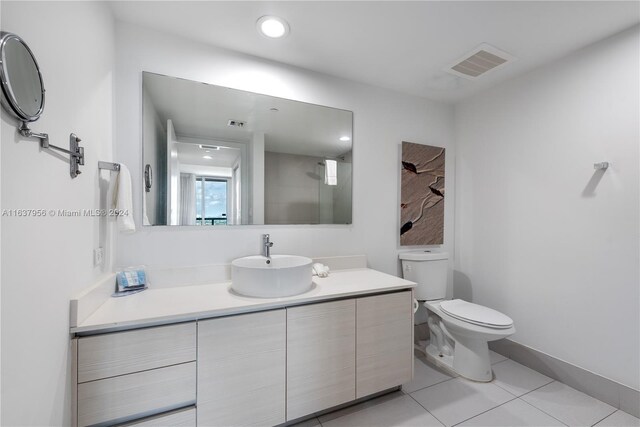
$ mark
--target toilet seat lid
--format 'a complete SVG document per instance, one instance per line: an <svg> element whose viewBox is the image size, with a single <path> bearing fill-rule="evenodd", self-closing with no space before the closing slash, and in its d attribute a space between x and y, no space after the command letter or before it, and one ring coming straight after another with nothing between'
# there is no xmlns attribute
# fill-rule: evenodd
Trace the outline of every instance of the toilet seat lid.
<svg viewBox="0 0 640 427"><path fill-rule="evenodd" d="M505 329L513 326L513 320L502 313L484 306L467 302L458 298L453 300L443 301L440 305L441 310L447 314L457 319L477 325L500 329Z"/></svg>

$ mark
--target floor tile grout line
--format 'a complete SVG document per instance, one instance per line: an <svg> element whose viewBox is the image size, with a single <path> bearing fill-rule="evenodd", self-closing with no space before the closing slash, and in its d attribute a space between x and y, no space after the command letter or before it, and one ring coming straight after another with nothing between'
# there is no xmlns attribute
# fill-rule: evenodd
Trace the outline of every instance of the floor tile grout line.
<svg viewBox="0 0 640 427"><path fill-rule="evenodd" d="M517 398L519 397L519 396L515 394L511 391L506 389L495 383L495 378L490 382L488 382L488 384L492 384L499 388L500 389L504 391Z"/></svg>
<svg viewBox="0 0 640 427"><path fill-rule="evenodd" d="M571 387L561 382L556 380L552 380L552 381L546 384L528 392L518 397L523 401L536 409L537 409L562 423L563 425L568 425L561 420L530 402L529 402L521 398L539 389L555 382L559 383L571 388ZM599 422L610 416L618 410L617 408L614 408L614 412L611 413L605 417L596 422L596 424ZM599 401L600 402L605 403L598 399L588 396ZM579 390L575 390L581 393ZM595 425L593 423L591 426Z"/></svg>
<svg viewBox="0 0 640 427"><path fill-rule="evenodd" d="M550 379L550 381L526 392L520 395L516 395L511 391L505 388L494 382L495 378L494 379L491 383L495 385L503 390L508 392L513 395L514 395L519 398L547 385L555 381L556 380Z"/></svg>
<svg viewBox="0 0 640 427"><path fill-rule="evenodd" d="M452 425L452 427L456 426L460 424L470 420L476 417L493 410L502 406L508 403L518 399L518 397L511 395L513 396L513 398L498 405L486 410L479 413L471 417L465 419L457 423Z"/></svg>
<svg viewBox="0 0 640 427"><path fill-rule="evenodd" d="M503 359L505 360L501 360L490 364L492 366L505 362L510 360L512 359Z"/></svg>
<svg viewBox="0 0 640 427"><path fill-rule="evenodd" d="M520 396L515 395L514 393L502 387L495 383L495 378L487 384L492 384L511 395L513 397L505 402L475 415L471 417L454 424L454 426L469 420L506 404L547 385L555 381L552 379L548 382L525 393ZM412 394L417 392L439 384L442 384L448 381L463 377L457 376L448 379L422 388L409 393L407 394L435 418L444 425L446 425L434 415L430 412L414 398L413 398ZM566 425L561 421L531 404L527 402L523 399L520 399L524 402L557 420L564 425ZM512 359L506 359L495 363L498 364Z"/></svg>
<svg viewBox="0 0 640 427"><path fill-rule="evenodd" d="M537 410L547 415L561 423L563 425L569 427L569 425L565 423L561 420L543 410L544 409L539 408L531 403L526 401L527 400L522 399L519 397L518 399Z"/></svg>
<svg viewBox="0 0 640 427"><path fill-rule="evenodd" d="M552 379L551 381L547 383L533 389L519 396L518 397L518 398L522 398L524 396L531 394L531 393L540 389L546 386L555 382L557 382L561 384L565 384ZM538 409L536 406L531 403L527 402L528 403L532 406L536 407Z"/></svg>
<svg viewBox="0 0 640 427"><path fill-rule="evenodd" d="M442 381L420 388L405 394L409 394L417 392L434 386L444 383L448 381L453 380L460 377L452 377Z"/></svg>
<svg viewBox="0 0 640 427"><path fill-rule="evenodd" d="M432 413L418 401L410 394L407 395L413 400L428 413L436 419L442 426L446 427L446 424L443 422Z"/></svg>
<svg viewBox="0 0 640 427"><path fill-rule="evenodd" d="M592 427L597 425L597 424L601 422L607 418L608 418L618 411L620 409L615 408L614 412L613 412L609 414L603 418L599 420L593 424L591 424Z"/></svg>
<svg viewBox="0 0 640 427"><path fill-rule="evenodd" d="M509 393L513 398L487 410L477 414L469 418L463 420L458 423L454 424L452 427L459 424L476 417L484 413L497 408L505 404L517 399L519 398L511 393ZM422 407L442 424L445 426L447 425L438 418L419 402L410 394L408 395ZM438 384L441 384L450 380L446 380ZM451 380L461 377L455 377L450 379ZM420 390L422 390L429 387L424 388Z"/></svg>

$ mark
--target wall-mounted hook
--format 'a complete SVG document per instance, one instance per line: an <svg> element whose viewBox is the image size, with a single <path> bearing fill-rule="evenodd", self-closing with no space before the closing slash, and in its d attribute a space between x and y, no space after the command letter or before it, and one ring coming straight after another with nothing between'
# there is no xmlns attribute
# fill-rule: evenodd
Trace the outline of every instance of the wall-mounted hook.
<svg viewBox="0 0 640 427"><path fill-rule="evenodd" d="M605 170L609 167L609 163L607 162L602 162L598 163L594 163L594 169L597 170Z"/></svg>

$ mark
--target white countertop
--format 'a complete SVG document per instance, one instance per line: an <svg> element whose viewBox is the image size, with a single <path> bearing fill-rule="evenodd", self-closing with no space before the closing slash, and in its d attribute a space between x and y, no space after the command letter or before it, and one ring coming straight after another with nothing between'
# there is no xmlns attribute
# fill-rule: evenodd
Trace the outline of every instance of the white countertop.
<svg viewBox="0 0 640 427"><path fill-rule="evenodd" d="M229 292L231 281L225 281L220 283L157 289L152 288L133 295L117 298L109 298L94 312L76 326L70 329L70 333L88 333L127 329L258 311L332 299L413 288L415 283L367 268L334 271L326 278L313 277L314 287L308 292L294 296L282 298L252 298L240 296Z"/></svg>

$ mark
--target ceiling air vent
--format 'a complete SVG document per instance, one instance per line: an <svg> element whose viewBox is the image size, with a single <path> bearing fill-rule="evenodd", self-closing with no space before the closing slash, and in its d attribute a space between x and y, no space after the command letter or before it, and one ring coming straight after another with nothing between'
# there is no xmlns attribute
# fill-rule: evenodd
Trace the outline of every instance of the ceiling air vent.
<svg viewBox="0 0 640 427"><path fill-rule="evenodd" d="M444 70L450 73L468 79L475 79L510 62L516 60L515 57L507 53L487 44L482 44L468 54L460 58Z"/></svg>
<svg viewBox="0 0 640 427"><path fill-rule="evenodd" d="M245 126L245 122L236 120L229 120L228 122L228 126L242 128Z"/></svg>

